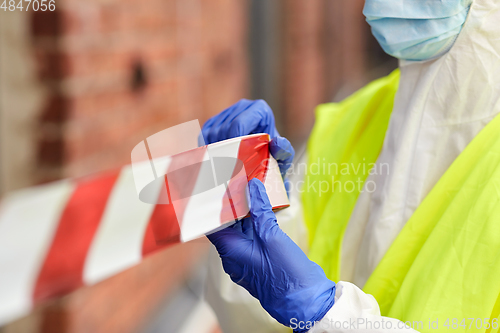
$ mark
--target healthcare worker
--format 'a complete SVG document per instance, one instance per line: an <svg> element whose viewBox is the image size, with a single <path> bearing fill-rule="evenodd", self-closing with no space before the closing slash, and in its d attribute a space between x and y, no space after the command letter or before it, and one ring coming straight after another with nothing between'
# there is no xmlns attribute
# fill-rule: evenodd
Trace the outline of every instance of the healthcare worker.
<svg viewBox="0 0 500 333"><path fill-rule="evenodd" d="M268 132L272 138L270 150L279 163L282 173L288 170L291 207L275 215L272 211L263 184L256 179L249 182L251 217L207 237L218 251L211 259L206 291L208 301L214 309L224 332L280 332L290 327L296 332L346 332L451 331L499 332L500 307L500 115L500 0L366 0L364 12L375 36L386 52L400 59L400 68L388 76L371 83L342 102L318 105L315 124L306 150L307 171L300 173L301 158L292 166L293 147L276 131L272 112L265 102L242 100L208 121L202 129L208 143L251 133Z"/></svg>

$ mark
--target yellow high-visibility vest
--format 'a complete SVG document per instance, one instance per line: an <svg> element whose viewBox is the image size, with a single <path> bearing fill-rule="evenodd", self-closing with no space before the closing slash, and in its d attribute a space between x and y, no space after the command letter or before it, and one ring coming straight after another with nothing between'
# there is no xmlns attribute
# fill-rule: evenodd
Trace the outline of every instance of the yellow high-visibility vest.
<svg viewBox="0 0 500 333"><path fill-rule="evenodd" d="M309 231L310 257L323 267L327 276L335 281L339 281L340 253L342 237L359 194L360 189L367 177L381 150L393 107L395 94L398 88L400 73L397 69L389 76L376 80L340 103L330 103L317 106L315 126L308 141L308 171L305 178L303 200L305 222ZM358 172L350 171L352 165ZM345 173L343 167L349 169Z"/></svg>
<svg viewBox="0 0 500 333"><path fill-rule="evenodd" d="M406 224L365 285L364 291L375 296L380 306L382 315L406 321L423 321L422 332L441 331L448 328L452 331L499 332L500 317L500 116L496 116L473 140L446 171ZM310 258L322 266L329 278L338 281L340 273L340 255L343 235L358 196L360 187L347 190L337 187L365 181L381 150L399 83L399 70L374 82L340 103L331 103L318 106L316 124L308 143L308 168L303 195L304 215L309 232ZM342 173L342 166L325 171L317 168L346 165L359 166L359 172ZM320 183L335 187L333 191L320 192Z"/></svg>

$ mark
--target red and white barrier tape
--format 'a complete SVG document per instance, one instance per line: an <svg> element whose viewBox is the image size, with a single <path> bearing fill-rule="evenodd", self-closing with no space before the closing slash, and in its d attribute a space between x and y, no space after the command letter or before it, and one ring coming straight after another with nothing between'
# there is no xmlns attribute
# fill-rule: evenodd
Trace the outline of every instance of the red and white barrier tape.
<svg viewBox="0 0 500 333"><path fill-rule="evenodd" d="M126 166L119 170L92 177L62 181L17 191L5 197L0 203L0 326L28 313L34 305L44 300L68 293L83 285L92 285L140 262L142 258L180 239L179 225L172 215L172 205L155 205L142 202L137 195L132 166ZM263 150L263 135L239 139L224 148L224 156L233 156L244 162L248 178L258 177L264 182L274 208L287 206L288 202L276 161L268 153L267 142ZM203 219L203 196L188 198L183 215L185 220ZM224 224L224 215L221 211L218 225ZM193 189L201 177L194 177ZM155 238L170 240L162 243L156 242ZM180 228L191 228L183 221ZM185 218L187 213L193 215L189 219Z"/></svg>

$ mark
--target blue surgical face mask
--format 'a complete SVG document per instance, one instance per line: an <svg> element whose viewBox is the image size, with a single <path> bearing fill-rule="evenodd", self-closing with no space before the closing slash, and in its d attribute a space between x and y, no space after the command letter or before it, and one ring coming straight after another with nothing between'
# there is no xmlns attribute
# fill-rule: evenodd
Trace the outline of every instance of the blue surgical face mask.
<svg viewBox="0 0 500 333"><path fill-rule="evenodd" d="M365 0L364 14L372 29L372 32L385 52L400 59L411 60L428 60L439 56L447 52L453 45L465 22L472 0Z"/></svg>

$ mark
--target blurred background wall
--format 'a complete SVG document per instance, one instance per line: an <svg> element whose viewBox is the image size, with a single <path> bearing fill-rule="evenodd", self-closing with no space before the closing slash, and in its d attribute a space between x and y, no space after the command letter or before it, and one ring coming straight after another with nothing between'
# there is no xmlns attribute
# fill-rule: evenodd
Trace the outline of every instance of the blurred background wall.
<svg viewBox="0 0 500 333"><path fill-rule="evenodd" d="M83 0L56 0L56 11L0 11L0 193L67 177L78 177L129 164L130 152L137 142L158 131L188 120L199 119L200 123L242 98L264 98L276 113L278 129L298 147L304 143L314 123L314 107L320 103L340 100L373 79L389 73L397 65L396 61L384 54L372 36L362 14L363 0ZM174 247L149 258L140 265L93 287L82 289L60 300L41 306L31 315L3 328L3 332L133 332L149 330L154 319L159 316L177 291L195 275L209 245L201 241Z"/></svg>

